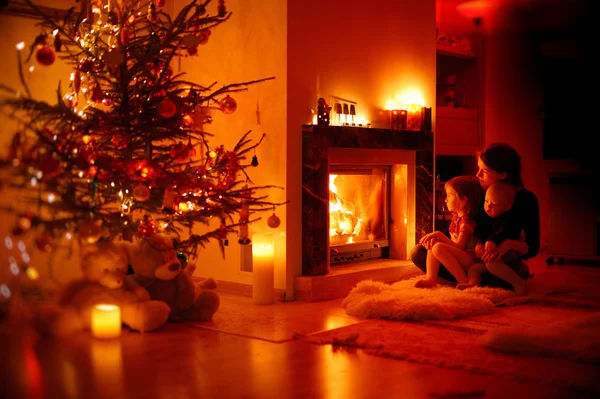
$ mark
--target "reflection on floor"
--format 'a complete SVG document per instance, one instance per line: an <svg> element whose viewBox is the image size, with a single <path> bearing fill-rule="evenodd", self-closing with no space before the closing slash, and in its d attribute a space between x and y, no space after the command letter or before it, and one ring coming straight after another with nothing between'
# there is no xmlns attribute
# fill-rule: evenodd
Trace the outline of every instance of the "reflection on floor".
<svg viewBox="0 0 600 399"><path fill-rule="evenodd" d="M361 320L347 315L341 305L342 299L311 303L297 302L279 303L269 306L255 306L249 298L221 292L222 306L211 323L171 323L157 332L142 334L125 331L120 339L106 342L94 340L84 333L65 340L41 339L28 330L0 324L0 397L21 398L227 398L487 398L559 398L596 397L600 392L600 385L595 381L600 373L599 365L589 364L582 366L580 382L575 386L567 387L532 379L517 379L501 373L483 373L373 355L352 347L310 344L301 338L321 332L359 323L381 323L380 320ZM554 296L555 304L546 306L541 304L499 308L494 314L444 322L451 326L464 327L464 335L473 329L544 322L600 308L600 269L571 266L545 267L542 259L531 267L536 276L544 275L563 281L570 279L580 289ZM518 356L514 359L521 364L528 362L528 356ZM565 364L548 357L547 366ZM410 323L411 328L420 328L418 323ZM424 329L432 326L422 323Z"/></svg>

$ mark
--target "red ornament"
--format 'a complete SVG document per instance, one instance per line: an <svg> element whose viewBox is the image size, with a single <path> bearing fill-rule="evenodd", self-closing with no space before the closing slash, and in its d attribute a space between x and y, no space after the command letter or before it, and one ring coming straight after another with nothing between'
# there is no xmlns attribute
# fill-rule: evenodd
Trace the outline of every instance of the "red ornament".
<svg viewBox="0 0 600 399"><path fill-rule="evenodd" d="M91 100L97 103L100 103L103 99L103 93L101 88L100 85L97 85L93 88L92 93Z"/></svg>
<svg viewBox="0 0 600 399"><path fill-rule="evenodd" d="M198 48L195 46L189 46L186 48L188 55L193 56L197 55L198 51Z"/></svg>
<svg viewBox="0 0 600 399"><path fill-rule="evenodd" d="M53 250L55 246L55 242L53 237L50 233L46 232L45 232L40 235L40 236L36 238L35 242L38 249L44 252L49 252Z"/></svg>
<svg viewBox="0 0 600 399"><path fill-rule="evenodd" d="M175 104L172 100L168 99L163 99L159 105L159 114L164 118L169 118L175 115L177 109Z"/></svg>
<svg viewBox="0 0 600 399"><path fill-rule="evenodd" d="M133 189L132 194L135 200L141 202L147 201L150 197L151 192L150 191L150 190L146 185L142 184L137 184Z"/></svg>
<svg viewBox="0 0 600 399"><path fill-rule="evenodd" d="M46 66L53 64L56 58L55 51L48 47L41 47L36 53L36 59L39 64Z"/></svg>
<svg viewBox="0 0 600 399"><path fill-rule="evenodd" d="M164 0L156 0L156 5L157 7L161 7L162 8L165 4L166 1Z"/></svg>
<svg viewBox="0 0 600 399"><path fill-rule="evenodd" d="M39 158L38 165L38 169L42 172L43 176L43 180L47 181L47 180L55 177L59 175L62 171L62 167L60 159L53 158L52 154L44 154Z"/></svg>
<svg viewBox="0 0 600 399"><path fill-rule="evenodd" d="M156 229L156 227L154 221L150 215L145 215L138 225L137 229L139 233L146 237L150 236L155 233Z"/></svg>
<svg viewBox="0 0 600 399"><path fill-rule="evenodd" d="M127 46L129 44L131 36L131 32L129 28L127 27L123 27L123 28L120 35L123 46Z"/></svg>
<svg viewBox="0 0 600 399"><path fill-rule="evenodd" d="M237 102L230 96L228 95L221 101L220 106L222 111L226 114L230 114L234 112L237 108Z"/></svg>
<svg viewBox="0 0 600 399"><path fill-rule="evenodd" d="M190 149L188 145L181 143L179 143L172 147L170 157L180 162L184 162L190 159Z"/></svg>
<svg viewBox="0 0 600 399"><path fill-rule="evenodd" d="M90 220L79 226L78 233L79 237L83 242L91 244L96 243L101 236L102 233L100 228L95 221Z"/></svg>
<svg viewBox="0 0 600 399"><path fill-rule="evenodd" d="M208 29L204 29L199 32L199 37L200 39L199 44L202 45L206 44L208 41L211 34L211 31Z"/></svg>
<svg viewBox="0 0 600 399"><path fill-rule="evenodd" d="M269 227L274 229L279 227L281 222L279 217L274 213L267 219L267 223Z"/></svg>

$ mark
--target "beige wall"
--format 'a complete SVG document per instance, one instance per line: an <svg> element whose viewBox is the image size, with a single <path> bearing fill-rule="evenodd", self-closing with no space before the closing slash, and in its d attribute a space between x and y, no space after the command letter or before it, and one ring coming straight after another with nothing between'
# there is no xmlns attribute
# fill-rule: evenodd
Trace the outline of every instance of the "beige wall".
<svg viewBox="0 0 600 399"><path fill-rule="evenodd" d="M358 114L372 121L375 127L387 127L386 115L382 111L389 99L398 96L400 102L413 89L417 89L423 97L424 105L435 105L435 0L379 1L366 3L360 0L304 1L288 1L288 30L287 53L288 75L287 98L287 198L291 201L287 208L287 236L288 288L292 284L294 275L301 275L301 126L311 121L319 96L328 99L332 95L358 101Z"/></svg>

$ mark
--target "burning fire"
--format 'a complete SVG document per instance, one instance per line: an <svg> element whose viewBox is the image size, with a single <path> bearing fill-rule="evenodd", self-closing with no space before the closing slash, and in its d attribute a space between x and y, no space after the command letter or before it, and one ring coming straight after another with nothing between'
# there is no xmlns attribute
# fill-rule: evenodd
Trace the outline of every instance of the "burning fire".
<svg viewBox="0 0 600 399"><path fill-rule="evenodd" d="M330 237L341 236L347 237L346 243L354 243L354 237L357 237L361 234L363 219L356 217L356 209L353 203L338 196L338 191L334 181L339 175L329 175L330 181L330 202L329 206L330 228Z"/></svg>

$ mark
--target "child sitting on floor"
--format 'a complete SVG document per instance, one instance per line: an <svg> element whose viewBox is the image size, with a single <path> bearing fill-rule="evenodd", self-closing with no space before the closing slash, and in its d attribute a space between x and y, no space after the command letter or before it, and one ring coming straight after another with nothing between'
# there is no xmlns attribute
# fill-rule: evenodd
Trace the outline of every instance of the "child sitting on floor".
<svg viewBox="0 0 600 399"><path fill-rule="evenodd" d="M477 212L480 208L483 195L478 179L473 176L458 176L445 183L444 188L446 192L446 207L452 214L452 221L449 227L450 238L440 231L433 232L422 237L419 243L427 249L426 268L426 279L417 281L414 287L423 288L434 287L437 283L441 263L455 277L458 283L467 283L466 271L476 260L474 249L475 240L474 235L475 224L474 219Z"/></svg>
<svg viewBox="0 0 600 399"><path fill-rule="evenodd" d="M516 196L516 191L514 185L501 181L493 184L486 190L484 205L484 209L490 218L491 222L489 231L485 231L481 233L480 241L484 245L476 244L476 252L477 258L485 261L489 258L487 255L493 253L501 242L507 239L519 240L520 232L514 228L512 206ZM481 276L486 270L511 284L517 294L522 295L524 291L524 280L519 278L519 281L512 279L504 273L501 266L508 267L500 262L494 262L495 267L491 268L482 263L476 263L471 266L468 271L468 284L458 284L456 288L463 289L480 285L481 283Z"/></svg>

